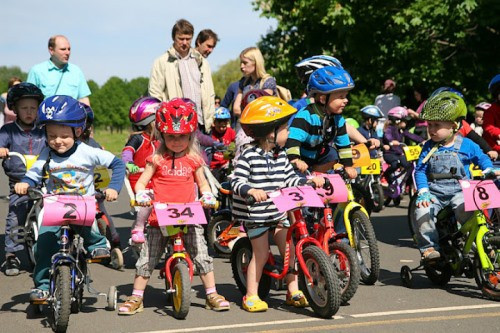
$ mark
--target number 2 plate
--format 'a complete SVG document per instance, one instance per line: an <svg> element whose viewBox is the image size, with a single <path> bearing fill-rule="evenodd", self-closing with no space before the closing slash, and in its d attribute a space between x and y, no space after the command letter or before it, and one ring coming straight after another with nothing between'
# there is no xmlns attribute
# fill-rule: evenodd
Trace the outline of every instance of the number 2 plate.
<svg viewBox="0 0 500 333"><path fill-rule="evenodd" d="M95 219L96 211L95 197L91 196L65 195L49 195L44 198L43 217L42 226L60 226L68 224L83 226L92 226Z"/></svg>
<svg viewBox="0 0 500 333"><path fill-rule="evenodd" d="M476 180L461 180L460 184L462 188L464 196L464 207L465 211L474 211L478 209L485 209L496 208L500 207L500 194L495 183L491 180L478 181Z"/></svg>

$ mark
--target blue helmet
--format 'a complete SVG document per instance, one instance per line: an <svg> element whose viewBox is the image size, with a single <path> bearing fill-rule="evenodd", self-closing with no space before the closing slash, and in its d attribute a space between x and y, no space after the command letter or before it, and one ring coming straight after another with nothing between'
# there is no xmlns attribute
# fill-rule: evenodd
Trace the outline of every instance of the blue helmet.
<svg viewBox="0 0 500 333"><path fill-rule="evenodd" d="M302 84L307 84L311 74L316 70L325 67L332 66L340 68L343 68L340 61L336 58L331 56L323 55L318 55L308 58L304 59L295 65L295 68Z"/></svg>
<svg viewBox="0 0 500 333"><path fill-rule="evenodd" d="M435 96L442 92L449 92L453 93L457 95L461 98L463 99L464 98L463 94L459 91L453 88L449 87L441 87L432 92L433 93L429 96L429 100L430 99Z"/></svg>
<svg viewBox="0 0 500 333"><path fill-rule="evenodd" d="M381 110L377 106L373 105L369 105L364 107L360 110L363 118L373 118L375 119L384 118L384 116Z"/></svg>
<svg viewBox="0 0 500 333"><path fill-rule="evenodd" d="M82 104L72 97L63 95L56 95L45 99L38 108L38 124L46 124L50 123L68 126L75 128L85 129L87 114Z"/></svg>
<svg viewBox="0 0 500 333"><path fill-rule="evenodd" d="M227 108L223 107L218 107L215 111L215 113L214 118L220 120L227 120L231 119L231 115L229 110Z"/></svg>
<svg viewBox="0 0 500 333"><path fill-rule="evenodd" d="M490 82L488 86L488 88L490 92L492 95L496 95L496 91L498 94L498 91L500 87L500 74L496 74ZM494 96L495 98L497 97L495 96Z"/></svg>
<svg viewBox="0 0 500 333"><path fill-rule="evenodd" d="M354 82L352 78L348 72L342 68L331 66L321 68L313 72L310 77L307 87L308 94L311 95L317 93L323 94L327 94L331 93L335 91L344 90L350 90L354 88Z"/></svg>
<svg viewBox="0 0 500 333"><path fill-rule="evenodd" d="M86 127L88 128L93 124L94 118L94 113L91 107L88 105L84 103L80 102L81 105L84 109L86 113Z"/></svg>

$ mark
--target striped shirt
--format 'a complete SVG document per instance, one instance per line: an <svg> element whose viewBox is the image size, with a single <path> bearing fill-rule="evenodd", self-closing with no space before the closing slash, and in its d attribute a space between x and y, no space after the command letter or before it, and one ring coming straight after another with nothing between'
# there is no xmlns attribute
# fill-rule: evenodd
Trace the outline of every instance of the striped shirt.
<svg viewBox="0 0 500 333"><path fill-rule="evenodd" d="M305 184L306 180L295 173L292 166L289 161L285 152L281 151L275 159L272 152L266 152L253 144L249 144L241 154L235 169L234 176L231 182L233 190L233 215L235 219L247 223L276 223L286 218L285 213L280 213L276 207L270 199L248 206L244 199L250 189L260 189L267 192L276 190L280 188L296 186Z"/></svg>

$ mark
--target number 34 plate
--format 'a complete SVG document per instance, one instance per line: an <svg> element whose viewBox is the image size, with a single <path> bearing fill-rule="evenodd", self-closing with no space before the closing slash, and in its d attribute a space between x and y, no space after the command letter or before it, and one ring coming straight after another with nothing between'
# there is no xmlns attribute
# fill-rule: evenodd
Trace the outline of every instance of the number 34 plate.
<svg viewBox="0 0 500 333"><path fill-rule="evenodd" d="M207 224L207 221L200 201L191 203L179 204L168 203L168 204L157 202L153 204L158 221L159 226L177 226L188 225Z"/></svg>

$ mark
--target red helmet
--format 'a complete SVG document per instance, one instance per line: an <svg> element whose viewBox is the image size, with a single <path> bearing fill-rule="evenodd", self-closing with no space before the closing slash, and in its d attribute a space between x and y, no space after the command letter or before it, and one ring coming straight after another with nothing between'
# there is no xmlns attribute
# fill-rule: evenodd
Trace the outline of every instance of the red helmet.
<svg viewBox="0 0 500 333"><path fill-rule="evenodd" d="M159 107L156 114L156 127L161 133L170 134L189 134L195 132L198 125L196 112L193 104L186 101L180 98L175 98L167 102L162 102Z"/></svg>

